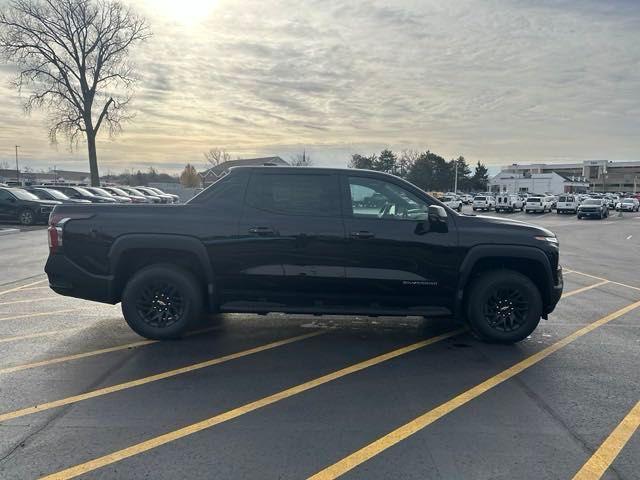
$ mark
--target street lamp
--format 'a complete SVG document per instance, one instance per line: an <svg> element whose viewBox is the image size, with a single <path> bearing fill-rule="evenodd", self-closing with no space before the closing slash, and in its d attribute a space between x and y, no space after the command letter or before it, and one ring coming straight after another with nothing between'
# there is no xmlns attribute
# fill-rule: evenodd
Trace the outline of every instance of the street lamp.
<svg viewBox="0 0 640 480"><path fill-rule="evenodd" d="M19 168L18 153L19 145L15 145L15 149L16 169L16 177L17 185L20 186L20 173Z"/></svg>

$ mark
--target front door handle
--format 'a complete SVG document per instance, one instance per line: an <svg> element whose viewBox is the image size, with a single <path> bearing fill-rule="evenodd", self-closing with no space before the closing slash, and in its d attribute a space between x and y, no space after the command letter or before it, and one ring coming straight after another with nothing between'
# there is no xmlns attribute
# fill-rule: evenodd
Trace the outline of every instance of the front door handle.
<svg viewBox="0 0 640 480"><path fill-rule="evenodd" d="M367 231L357 231L351 233L351 237L357 239L367 239L374 238L375 234L371 232Z"/></svg>
<svg viewBox="0 0 640 480"><path fill-rule="evenodd" d="M268 235L272 235L274 232L272 228L271 227L261 226L255 226L257 227L252 227L248 230L250 234L257 235L261 235L263 236Z"/></svg>

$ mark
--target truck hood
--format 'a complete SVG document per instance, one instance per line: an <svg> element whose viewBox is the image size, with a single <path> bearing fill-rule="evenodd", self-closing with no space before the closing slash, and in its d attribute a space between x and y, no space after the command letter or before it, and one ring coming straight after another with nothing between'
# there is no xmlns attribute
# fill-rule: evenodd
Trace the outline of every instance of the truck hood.
<svg viewBox="0 0 640 480"><path fill-rule="evenodd" d="M456 219L459 226L464 229L468 228L472 230L484 231L487 230L494 230L496 234L504 232L507 236L511 233L515 236L519 236L524 235L532 237L537 236L556 236L553 232L543 227L525 222L502 217L498 217L479 215L459 215ZM505 243L509 243L507 238L504 238Z"/></svg>

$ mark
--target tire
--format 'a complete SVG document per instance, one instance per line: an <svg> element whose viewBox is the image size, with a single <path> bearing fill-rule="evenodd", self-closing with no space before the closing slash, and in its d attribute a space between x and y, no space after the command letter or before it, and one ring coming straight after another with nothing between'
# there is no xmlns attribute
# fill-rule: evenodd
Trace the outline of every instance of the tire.
<svg viewBox="0 0 640 480"><path fill-rule="evenodd" d="M582 219L582 216L579 214L577 214L577 219L580 220Z"/></svg>
<svg viewBox="0 0 640 480"><path fill-rule="evenodd" d="M457 210L460 214L462 211L462 204L460 204L457 209Z"/></svg>
<svg viewBox="0 0 640 480"><path fill-rule="evenodd" d="M169 264L156 264L144 268L138 272L128 281L122 296L122 311L126 321L132 330L146 338L156 340L174 339L179 338L197 325L203 317L204 309L203 287L191 273L175 265ZM173 316L169 309L167 318L162 318L163 312L173 306L174 310ZM140 304L146 302L146 307ZM157 296L162 296L160 301Z"/></svg>
<svg viewBox="0 0 640 480"><path fill-rule="evenodd" d="M36 220L35 213L30 209L24 209L20 211L18 219L21 225L29 226L35 224L35 218Z"/></svg>
<svg viewBox="0 0 640 480"><path fill-rule="evenodd" d="M478 277L471 283L467 300L467 321L472 332L484 342L512 344L527 338L536 328L542 315L542 300L537 287L529 278L518 272L506 269L501 269L487 272ZM499 310L495 313L491 314L492 306L494 311L498 308L516 310L508 317ZM496 303L504 305L503 307L496 307Z"/></svg>
<svg viewBox="0 0 640 480"><path fill-rule="evenodd" d="M474 211L478 210L474 207L472 207L472 210Z"/></svg>

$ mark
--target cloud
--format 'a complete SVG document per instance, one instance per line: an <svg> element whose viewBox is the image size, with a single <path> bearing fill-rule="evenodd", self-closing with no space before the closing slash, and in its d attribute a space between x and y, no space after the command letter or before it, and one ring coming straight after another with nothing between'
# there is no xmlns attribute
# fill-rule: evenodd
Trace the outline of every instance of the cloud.
<svg viewBox="0 0 640 480"><path fill-rule="evenodd" d="M601 1L445 0L407 0L392 3L372 0L346 2L335 0L218 1L203 19L179 22L151 0L135 5L148 16L155 35L131 57L141 77L133 106L139 114L113 142L103 137L99 145L101 162L112 169L153 164L158 167L202 162L202 152L213 146L224 147L238 155L291 154L302 147L312 152L318 164L345 165L351 152L367 153L384 148L429 148L450 158L460 154L495 165L517 162L595 158L627 159L640 157L640 48L640 5L631 0ZM83 151L68 156L64 150L56 152L47 147L45 117L39 113L25 119L14 91L6 85L10 75L6 68L0 68L1 118L0 145L28 144L34 162L50 163L51 159L83 165ZM9 150L0 152L0 161L10 156Z"/></svg>

